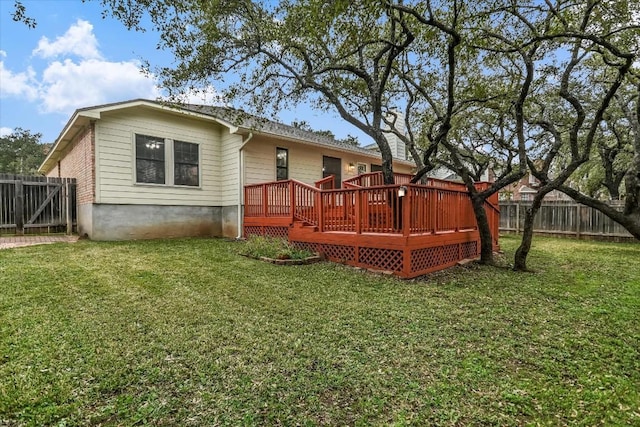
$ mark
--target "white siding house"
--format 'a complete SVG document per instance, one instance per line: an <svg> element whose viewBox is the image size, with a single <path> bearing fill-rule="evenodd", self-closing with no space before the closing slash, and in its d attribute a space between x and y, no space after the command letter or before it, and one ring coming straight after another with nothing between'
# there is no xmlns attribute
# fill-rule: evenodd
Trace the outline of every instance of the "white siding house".
<svg viewBox="0 0 640 427"><path fill-rule="evenodd" d="M243 185L275 181L279 175L311 184L323 178L326 158L333 158L334 164L339 164L341 179L347 179L380 163L379 154L365 149L341 144L332 139L233 110L219 107L188 105L177 106L141 99L77 110L62 131L39 171L48 176L76 177L78 188L78 232L92 239L107 240L189 236L217 236L236 237L241 229ZM399 158L394 165L396 172L411 173L414 163ZM286 162L277 167L276 152L286 157Z"/></svg>

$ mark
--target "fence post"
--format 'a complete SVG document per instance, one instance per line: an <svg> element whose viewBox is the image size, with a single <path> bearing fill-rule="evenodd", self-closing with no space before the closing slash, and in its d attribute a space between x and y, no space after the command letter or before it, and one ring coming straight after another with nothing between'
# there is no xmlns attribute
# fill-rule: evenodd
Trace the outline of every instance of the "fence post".
<svg viewBox="0 0 640 427"><path fill-rule="evenodd" d="M22 180L17 179L15 182L15 211L16 231L16 235L24 235L24 189Z"/></svg>
<svg viewBox="0 0 640 427"><path fill-rule="evenodd" d="M73 206L71 193L72 189L70 179L65 179L64 192L65 192L66 218L66 234L70 235L73 232L72 213Z"/></svg>
<svg viewBox="0 0 640 427"><path fill-rule="evenodd" d="M576 203L576 238L580 240L581 234L581 205L578 203Z"/></svg>
<svg viewBox="0 0 640 427"><path fill-rule="evenodd" d="M515 233L518 234L519 234L520 216L520 201L517 201L515 205L516 207L516 218Z"/></svg>

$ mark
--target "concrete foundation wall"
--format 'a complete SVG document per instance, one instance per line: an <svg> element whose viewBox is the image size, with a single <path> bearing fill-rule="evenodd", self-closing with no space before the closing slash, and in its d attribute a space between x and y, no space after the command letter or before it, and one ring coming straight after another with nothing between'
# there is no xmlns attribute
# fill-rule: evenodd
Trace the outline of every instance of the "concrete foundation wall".
<svg viewBox="0 0 640 427"><path fill-rule="evenodd" d="M237 237L237 206L222 207L172 206L148 205L132 205L94 204L87 207L82 207L79 212L78 225L80 235L85 235L93 240L124 240L203 236L214 237Z"/></svg>
<svg viewBox="0 0 640 427"><path fill-rule="evenodd" d="M239 235L238 230L238 209L237 205L235 206L227 206L221 208L221 226L222 224L221 236L229 238L234 238Z"/></svg>
<svg viewBox="0 0 640 427"><path fill-rule="evenodd" d="M93 227L93 204L84 204L82 205L78 205L77 210L77 235L84 237L90 237L92 233Z"/></svg>

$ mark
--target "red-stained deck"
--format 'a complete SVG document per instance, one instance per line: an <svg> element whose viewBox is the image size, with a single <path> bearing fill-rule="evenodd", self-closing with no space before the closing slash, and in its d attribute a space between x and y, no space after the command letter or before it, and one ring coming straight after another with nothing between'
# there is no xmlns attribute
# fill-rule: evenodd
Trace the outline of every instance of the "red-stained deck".
<svg viewBox="0 0 640 427"><path fill-rule="evenodd" d="M322 253L330 260L360 267L388 271L407 279L449 267L464 259L479 257L480 251L480 239L471 203L465 185L455 182L431 179L425 184L410 184L411 175L396 174L395 185L382 185L382 174L377 172L361 175L343 182L343 189L332 189L332 176L317 182L315 187L293 180L281 181L245 186L244 236L265 235L286 238L296 246ZM496 193L485 205L492 231L494 248L498 248L499 207ZM477 183L480 189L487 183Z"/></svg>

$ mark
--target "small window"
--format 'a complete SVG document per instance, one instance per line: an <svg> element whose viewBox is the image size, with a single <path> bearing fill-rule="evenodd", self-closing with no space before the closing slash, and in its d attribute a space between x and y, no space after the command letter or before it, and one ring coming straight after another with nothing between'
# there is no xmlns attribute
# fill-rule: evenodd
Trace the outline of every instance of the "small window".
<svg viewBox="0 0 640 427"><path fill-rule="evenodd" d="M288 180L288 149L278 147L276 150L276 178L278 181L283 180Z"/></svg>
<svg viewBox="0 0 640 427"><path fill-rule="evenodd" d="M174 141L174 185L199 186L199 157L198 146L197 144L180 141Z"/></svg>
<svg viewBox="0 0 640 427"><path fill-rule="evenodd" d="M165 143L164 139L143 135L136 135L136 181L140 183L144 183L165 184Z"/></svg>

